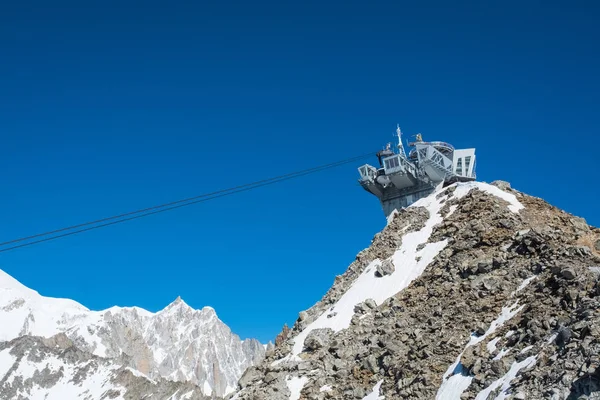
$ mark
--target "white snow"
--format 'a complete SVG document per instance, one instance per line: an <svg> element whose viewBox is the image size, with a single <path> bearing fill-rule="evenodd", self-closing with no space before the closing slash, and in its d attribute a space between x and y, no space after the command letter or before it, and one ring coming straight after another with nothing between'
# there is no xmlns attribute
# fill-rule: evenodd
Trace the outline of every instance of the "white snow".
<svg viewBox="0 0 600 400"><path fill-rule="evenodd" d="M204 381L203 387L202 389L203 393L207 396L210 396L212 393L212 388L208 381Z"/></svg>
<svg viewBox="0 0 600 400"><path fill-rule="evenodd" d="M227 385L225 389L225 395L227 395L233 393L236 389L236 387L234 387Z"/></svg>
<svg viewBox="0 0 600 400"><path fill-rule="evenodd" d="M528 346L524 348L519 352L522 354L523 354L532 349L534 347L531 345L529 346Z"/></svg>
<svg viewBox="0 0 600 400"><path fill-rule="evenodd" d="M501 338L500 337L496 337L488 342L486 346L489 353L492 353L496 351L497 350L496 345Z"/></svg>
<svg viewBox="0 0 600 400"><path fill-rule="evenodd" d="M304 386L308 381L308 377L294 377L290 378L289 375L286 380L286 385L290 391L290 395L289 400L299 400L301 392Z"/></svg>
<svg viewBox="0 0 600 400"><path fill-rule="evenodd" d="M503 358L504 356L510 352L510 349L503 349L492 359L495 360L499 360Z"/></svg>
<svg viewBox="0 0 600 400"><path fill-rule="evenodd" d="M397 215L398 213L398 211L397 210L393 210L390 214L391 215L388 215L386 219L387 221L386 225L389 225Z"/></svg>
<svg viewBox="0 0 600 400"><path fill-rule="evenodd" d="M385 396L380 396L380 388L384 380L380 380L374 387L371 393L366 396L361 400L381 400L385 399Z"/></svg>
<svg viewBox="0 0 600 400"><path fill-rule="evenodd" d="M44 364L40 365L34 361L29 361L26 355L19 362L11 374L12 380L6 382L9 383L13 381L15 377L19 377L25 380L32 377L36 373L45 368L55 372L62 369L62 375L58 381L50 388L35 385L28 388L19 388L16 398L20 396L32 400L57 400L81 398L100 398L110 389L123 389L110 382L111 375L119 368L115 366L108 367L101 364L94 368L84 375L84 379L81 383L76 384L73 379L78 370L76 365L66 363L62 361L55 356L51 356L46 359ZM80 368L85 366L85 364L77 366ZM117 399L122 399L122 396L118 396ZM124 389L119 391L124 394Z"/></svg>
<svg viewBox="0 0 600 400"><path fill-rule="evenodd" d="M528 368L536 363L536 356L531 356L520 362L513 362L508 372L502 377L495 381L489 386L476 395L476 400L486 400L491 393L498 388L501 388L501 391L496 398L498 400L506 399L509 395L510 383L517 375L520 370L524 368Z"/></svg>
<svg viewBox="0 0 600 400"><path fill-rule="evenodd" d="M474 345L482 341L493 333L494 333L497 328L501 326L507 321L513 317L524 308L524 304L518 307L518 301L517 301L508 307L503 307L501 313L496 320L492 321L488 329L482 336L476 337L472 336L471 338L470 345Z"/></svg>
<svg viewBox="0 0 600 400"><path fill-rule="evenodd" d="M453 214L456 210L459 207L456 204L449 206L449 210L445 217L446 218L447 218Z"/></svg>
<svg viewBox="0 0 600 400"><path fill-rule="evenodd" d="M324 385L318 390L321 392L328 392L332 391L332 387L329 385Z"/></svg>
<svg viewBox="0 0 600 400"><path fill-rule="evenodd" d="M0 352L0 381L13 365L16 359L9 353L9 349L5 349Z"/></svg>
<svg viewBox="0 0 600 400"><path fill-rule="evenodd" d="M592 273L599 274L600 274L600 267L589 267L589 269Z"/></svg>
<svg viewBox="0 0 600 400"><path fill-rule="evenodd" d="M156 381L150 378L146 375L139 371L135 369L130 367L126 367L125 369L131 372L134 376L139 377L141 377L153 383L154 384L156 384Z"/></svg>
<svg viewBox="0 0 600 400"><path fill-rule="evenodd" d="M190 400L192 397L194 393L194 391L193 390L186 393L181 396L180 400Z"/></svg>
<svg viewBox="0 0 600 400"><path fill-rule="evenodd" d="M442 383L436 395L436 399L441 400L447 400L460 399L461 394L466 390L471 383L473 378L468 373L460 362L461 355L465 352L463 350L454 363L449 367L444 375Z"/></svg>
<svg viewBox="0 0 600 400"><path fill-rule="evenodd" d="M524 280L516 290L515 293L516 293L522 290L529 285L530 282L536 278L536 275L534 275Z"/></svg>
<svg viewBox="0 0 600 400"><path fill-rule="evenodd" d="M0 341L9 341L24 334L30 334L45 337L49 337L62 331L61 328L73 321L77 321L85 318L90 311L78 303L68 299L48 298L40 296L37 292L26 287L0 269L0 324L2 328L0 332Z"/></svg>

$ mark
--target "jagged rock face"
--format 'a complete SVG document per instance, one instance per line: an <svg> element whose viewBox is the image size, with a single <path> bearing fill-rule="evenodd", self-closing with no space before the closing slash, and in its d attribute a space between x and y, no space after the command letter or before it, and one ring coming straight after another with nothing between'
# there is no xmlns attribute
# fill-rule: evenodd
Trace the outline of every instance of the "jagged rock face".
<svg viewBox="0 0 600 400"><path fill-rule="evenodd" d="M0 270L0 343L24 336L50 337L58 333L64 333L78 349L99 357L113 359L116 364L132 368L152 379L164 378L171 381L188 382L199 386L206 395L224 396L235 388L238 380L246 368L259 362L264 356L265 349L258 341L251 339L241 341L217 316L214 310L209 307L195 311L179 298L159 313L152 313L136 307L128 308L114 307L104 311L94 312L71 300L42 297L36 292L25 287Z"/></svg>
<svg viewBox="0 0 600 400"><path fill-rule="evenodd" d="M73 399L77 398L94 399L145 399L202 400L208 399L199 387L189 383L169 381L161 378L153 380L128 367L121 366L112 359L102 358L81 350L74 346L72 341L63 333L48 339L28 336L23 336L8 342L0 342L0 398L20 400L37 399Z"/></svg>
<svg viewBox="0 0 600 400"><path fill-rule="evenodd" d="M240 381L240 389L233 399L251 399L420 399L559 399L600 398L600 254L587 244L600 240L600 230L540 200L515 191L506 184L495 186L478 183L452 185L395 214L386 227L335 282L324 298L309 310L302 312L295 325L258 366L249 368Z"/></svg>

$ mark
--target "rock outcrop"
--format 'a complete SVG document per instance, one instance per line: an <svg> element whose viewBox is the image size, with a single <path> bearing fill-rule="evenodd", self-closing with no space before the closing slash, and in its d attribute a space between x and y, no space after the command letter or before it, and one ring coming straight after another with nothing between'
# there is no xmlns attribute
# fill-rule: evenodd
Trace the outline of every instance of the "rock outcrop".
<svg viewBox="0 0 600 400"><path fill-rule="evenodd" d="M282 335L265 360L245 373L234 399L260 400L337 399L488 399L503 398L526 399L600 399L600 253L586 244L600 240L600 229L588 226L585 221L551 206L542 200L522 194L503 181L496 186L477 183L453 185L395 214L383 231L375 236L370 247L359 254L343 275L336 277L333 286L315 306L303 312L290 332Z"/></svg>

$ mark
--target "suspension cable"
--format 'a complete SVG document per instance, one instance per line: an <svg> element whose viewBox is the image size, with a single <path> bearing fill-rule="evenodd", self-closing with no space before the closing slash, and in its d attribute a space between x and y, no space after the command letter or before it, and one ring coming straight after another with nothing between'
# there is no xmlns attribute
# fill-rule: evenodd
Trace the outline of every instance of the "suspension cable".
<svg viewBox="0 0 600 400"><path fill-rule="evenodd" d="M117 215L58 229L12 240L0 243L0 247L29 240L38 238L42 239L0 249L0 253L77 234L88 231L125 222L207 201L237 193L252 190L259 187L275 184L283 181L319 172L325 170L357 161L373 155L373 153L367 153L362 155L342 160L332 163L322 165L257 181L187 198ZM53 234L66 232L58 235ZM44 236L55 235L48 237Z"/></svg>

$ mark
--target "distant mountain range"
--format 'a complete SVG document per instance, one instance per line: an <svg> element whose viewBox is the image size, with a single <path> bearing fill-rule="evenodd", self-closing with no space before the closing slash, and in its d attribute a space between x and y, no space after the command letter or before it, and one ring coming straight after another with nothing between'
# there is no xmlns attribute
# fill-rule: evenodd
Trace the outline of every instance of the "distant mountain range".
<svg viewBox="0 0 600 400"><path fill-rule="evenodd" d="M128 379L160 382L175 390L182 389L171 382L181 382L192 396L223 396L235 389L239 378L246 368L257 363L264 357L265 346L253 339L241 340L217 317L214 309L206 307L201 310L194 310L179 298L160 312L153 313L137 307L125 308L115 307L102 311L91 311L75 301L45 297L24 286L4 272L0 270L0 345L5 347L0 353L0 399L35 398L34 394L54 396L69 388L71 394L83 393L87 390L93 399L99 398L108 390L123 396L132 389L126 384ZM58 371L62 371L63 377L47 380ZM106 379L120 382L121 384L107 383ZM94 360L94 368L88 366L89 360ZM38 371L47 371L47 375L41 376ZM58 395L60 399L76 397ZM68 358L77 353L76 359Z"/></svg>

